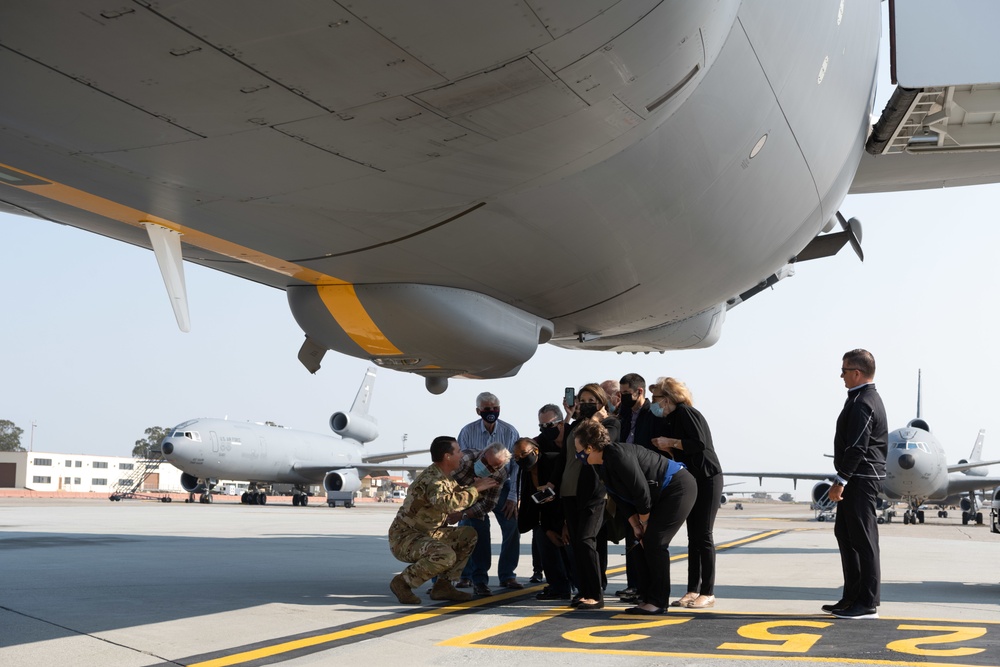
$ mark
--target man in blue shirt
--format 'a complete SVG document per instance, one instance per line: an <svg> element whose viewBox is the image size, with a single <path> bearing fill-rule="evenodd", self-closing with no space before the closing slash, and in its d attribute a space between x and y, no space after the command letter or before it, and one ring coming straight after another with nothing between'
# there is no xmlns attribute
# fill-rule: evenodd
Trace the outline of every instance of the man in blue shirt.
<svg viewBox="0 0 1000 667"><path fill-rule="evenodd" d="M465 426L458 435L458 442L463 451L482 450L494 443L502 443L511 454L511 459L508 465L508 479L499 492L497 503L492 512L501 529L502 543L498 566L498 576L501 586L513 589L520 589L524 586L517 581L515 571L518 564L520 545L520 535L517 524L518 466L513 463L513 447L519 436L518 431L510 424L499 419L501 400L491 393L483 392L477 397L476 408L479 419ZM488 573L491 563L491 549L480 549L471 556L457 587L462 588L473 586L477 595L489 595L493 592L488 588ZM476 529L479 543L490 545L490 523L488 514L480 518L469 518L460 523Z"/></svg>

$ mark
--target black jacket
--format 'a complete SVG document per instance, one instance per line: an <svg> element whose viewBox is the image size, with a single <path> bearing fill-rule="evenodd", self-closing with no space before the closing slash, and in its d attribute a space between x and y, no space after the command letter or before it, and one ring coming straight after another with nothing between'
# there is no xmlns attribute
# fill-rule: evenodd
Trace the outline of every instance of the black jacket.
<svg viewBox="0 0 1000 667"><path fill-rule="evenodd" d="M593 465L583 464L578 481L576 497L582 500L598 497L603 497L605 492L602 483ZM558 491L560 487L561 479L564 470L567 456L575 456L576 451L573 432L581 420L577 420L571 426L566 429L561 464L557 473L553 480ZM600 422L608 430L611 441L616 441L619 436L619 423L617 417L608 417Z"/></svg>
<svg viewBox="0 0 1000 667"><path fill-rule="evenodd" d="M630 409L618 413L618 417L620 424L620 439L622 443L626 441L632 427L632 421L635 420L635 431L633 443L651 450L657 451L651 442L656 432L658 419L653 414L650 409L650 401L646 400L637 414Z"/></svg>
<svg viewBox="0 0 1000 667"><path fill-rule="evenodd" d="M658 435L682 440L682 450L672 449L671 452L675 460L684 463L695 478L700 479L712 477L722 472L721 464L714 449L710 429L703 415L697 409L685 404L678 404L674 411L662 418Z"/></svg>
<svg viewBox="0 0 1000 667"><path fill-rule="evenodd" d="M617 504L630 506L633 511L628 513L647 514L659 497L663 480L668 466L667 458L649 450L626 443L614 442L603 448L603 465L595 466L599 471L600 475L610 494Z"/></svg>
<svg viewBox="0 0 1000 667"><path fill-rule="evenodd" d="M519 494L520 502L517 517L519 532L524 533L531 531L535 526L541 526L543 530L550 530L561 531L564 521L562 505L557 498L540 505L534 502L531 497L539 488L535 486L531 470L521 469L519 479ZM538 471L538 486L543 486L554 479L558 467L564 465L564 460L559 452L540 452L536 467Z"/></svg>
<svg viewBox="0 0 1000 667"><path fill-rule="evenodd" d="M883 403L873 384L867 384L850 390L842 412L838 418L834 443L834 465L838 475L847 482L852 478L884 479L888 437L887 418Z"/></svg>

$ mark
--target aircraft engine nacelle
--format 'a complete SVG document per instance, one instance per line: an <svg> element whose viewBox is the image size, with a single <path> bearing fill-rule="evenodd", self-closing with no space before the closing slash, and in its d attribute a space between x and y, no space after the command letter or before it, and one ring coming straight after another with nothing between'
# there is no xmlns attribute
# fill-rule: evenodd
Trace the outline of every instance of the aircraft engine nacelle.
<svg viewBox="0 0 1000 667"><path fill-rule="evenodd" d="M986 476L988 473L988 466L983 466L969 469L963 471L965 475L974 476ZM962 459L957 463L964 464L968 463L968 460Z"/></svg>
<svg viewBox="0 0 1000 667"><path fill-rule="evenodd" d="M346 468L326 473L323 483L324 491L345 492L354 492L361 488L361 484L357 469Z"/></svg>
<svg viewBox="0 0 1000 667"><path fill-rule="evenodd" d="M374 441L378 436L378 429L376 424L368 418L360 415L341 412L335 412L330 419L330 426L334 433L345 439L352 439L362 443Z"/></svg>
<svg viewBox="0 0 1000 667"><path fill-rule="evenodd" d="M187 473L182 473L180 479L181 486L187 493L204 493L206 489L205 485L196 477Z"/></svg>
<svg viewBox="0 0 1000 667"><path fill-rule="evenodd" d="M728 501L728 497L724 494L722 494L720 500L720 505L725 505Z"/></svg>
<svg viewBox="0 0 1000 667"><path fill-rule="evenodd" d="M962 497L959 503L959 505L963 512L973 512L973 506L968 497Z"/></svg>
<svg viewBox="0 0 1000 667"><path fill-rule="evenodd" d="M826 507L832 504L832 501L826 496L832 486L829 482L819 482L812 488L811 495L813 506L817 508L821 508Z"/></svg>

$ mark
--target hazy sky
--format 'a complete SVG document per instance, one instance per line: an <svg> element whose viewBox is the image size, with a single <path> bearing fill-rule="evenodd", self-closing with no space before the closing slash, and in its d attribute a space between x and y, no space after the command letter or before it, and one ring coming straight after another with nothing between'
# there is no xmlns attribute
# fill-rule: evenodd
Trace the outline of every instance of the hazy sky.
<svg viewBox="0 0 1000 667"><path fill-rule="evenodd" d="M686 381L709 422L724 470L829 471L835 420L845 398L839 371L842 352L859 346L872 350L878 363L877 386L885 401L892 429L915 417L917 370L923 368L923 415L954 462L969 454L979 428L987 428L984 457L1000 459L1000 423L993 386L1000 371L1000 355L995 344L1000 185L847 198L841 211L864 222L864 264L847 248L838 257L799 264L795 275L729 312L719 344L704 350L643 355L566 351L543 345L516 378L492 381L453 380L444 396L429 395L421 377L379 369L372 405L381 432L371 451L399 450L405 433L408 448L426 447L436 434L453 434L474 418L475 395L488 389L501 397L502 417L529 436L537 432L537 409L546 402L560 402L564 388L638 372L650 381L667 374ZM274 422L303 430L328 433L329 414L349 407L369 363L329 352L318 375L311 376L295 358L304 336L289 312L284 292L185 263L193 332L178 331L152 252L48 222L0 214L0 301L5 319L0 338L0 419L9 419L25 430L23 444L28 447L33 419L35 451L127 455L149 425L171 426L198 416ZM790 482L765 482L767 490L790 489ZM887 81L881 83L880 100L892 92ZM804 482L799 497L812 485Z"/></svg>

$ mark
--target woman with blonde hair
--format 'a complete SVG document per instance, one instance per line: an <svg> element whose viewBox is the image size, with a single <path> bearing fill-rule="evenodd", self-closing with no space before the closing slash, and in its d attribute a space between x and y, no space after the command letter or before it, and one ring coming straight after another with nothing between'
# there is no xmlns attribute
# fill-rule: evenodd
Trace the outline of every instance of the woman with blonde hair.
<svg viewBox="0 0 1000 667"><path fill-rule="evenodd" d="M661 418L657 431L660 436L652 438L652 444L662 452L679 462L684 463L697 482L697 499L687 519L688 547L688 585L686 594L670 605L691 608L707 608L715 605L714 589L716 556L713 532L715 519L720 505L724 482L721 465L714 448L710 429L704 416L692 406L691 394L685 383L670 377L661 377L650 389L653 414Z"/></svg>

